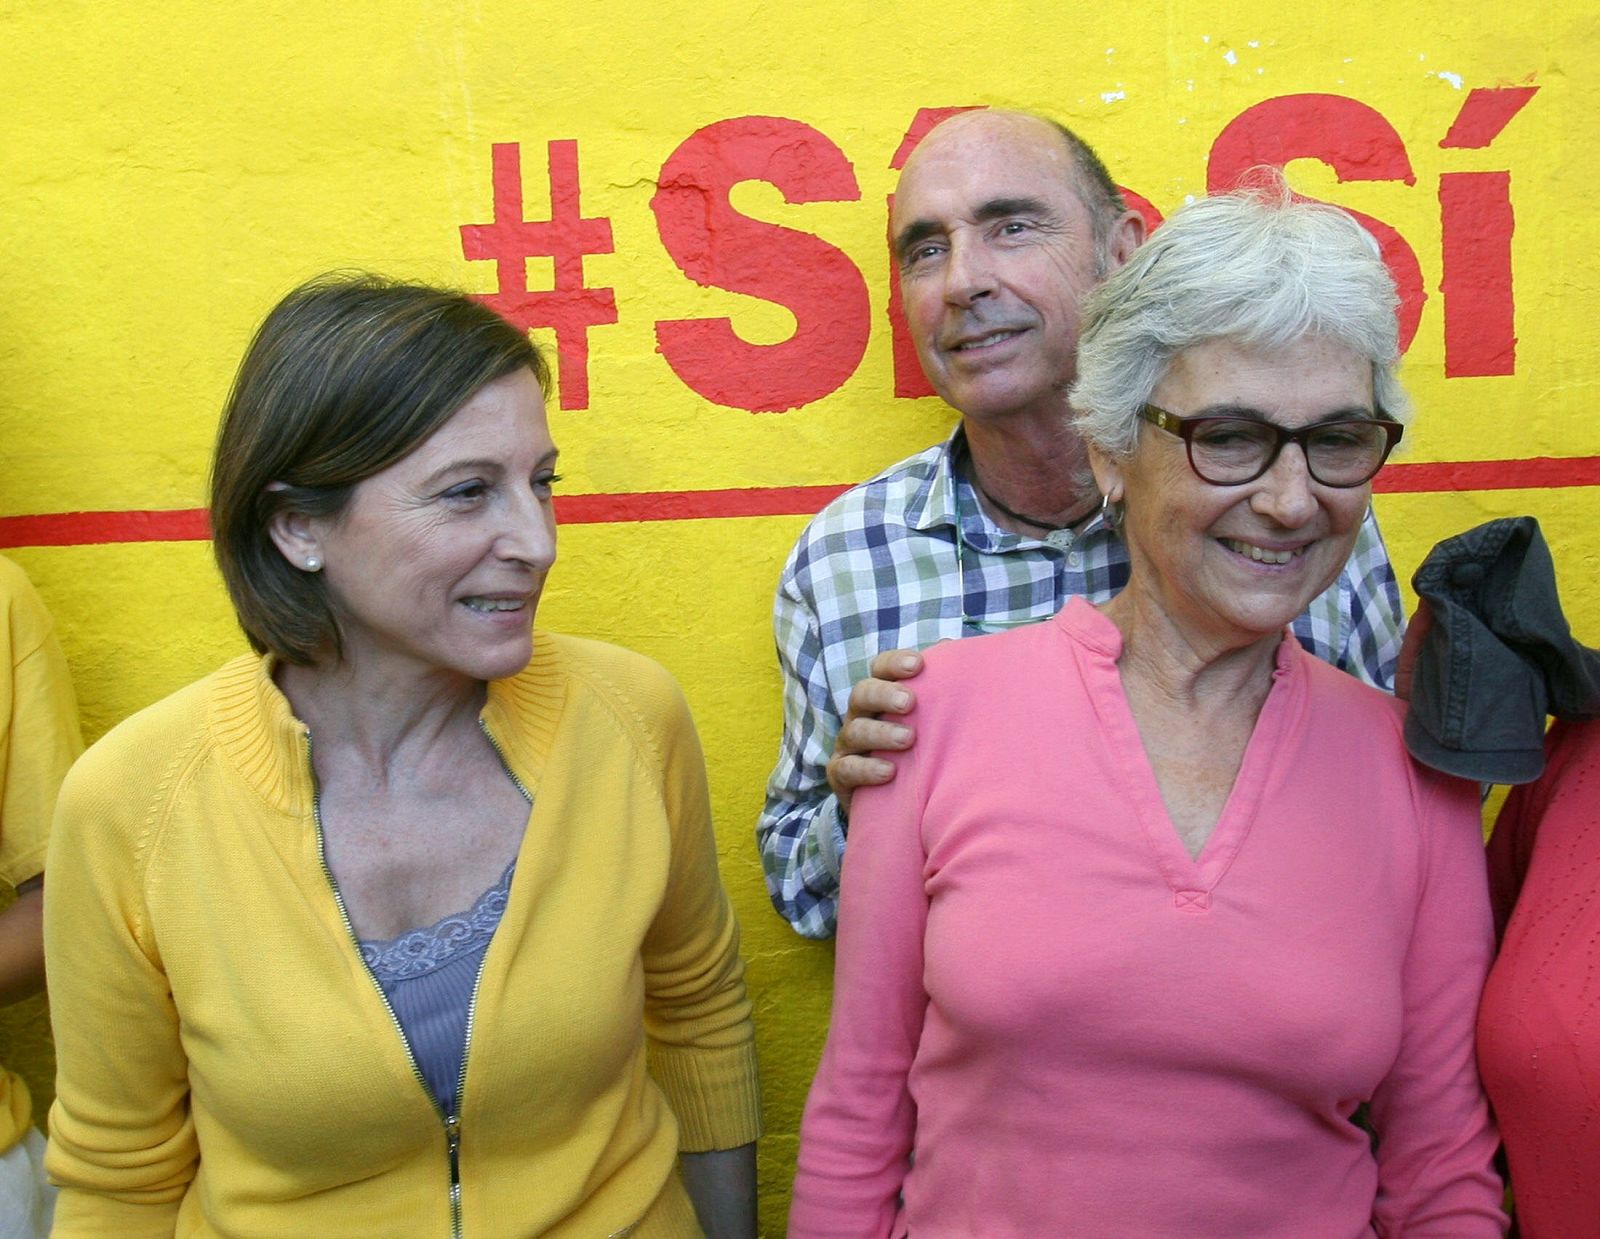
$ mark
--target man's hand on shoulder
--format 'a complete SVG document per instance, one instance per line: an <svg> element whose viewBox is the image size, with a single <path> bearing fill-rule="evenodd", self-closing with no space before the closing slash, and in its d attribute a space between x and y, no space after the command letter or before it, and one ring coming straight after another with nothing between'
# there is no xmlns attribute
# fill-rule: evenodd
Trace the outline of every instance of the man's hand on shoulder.
<svg viewBox="0 0 1600 1239"><path fill-rule="evenodd" d="M853 686L848 707L826 769L828 782L838 800L841 811L847 813L854 788L890 782L895 770L890 762L870 755L877 751L909 749L915 740L912 728L889 720L885 715L904 715L915 706L914 694L900 683L918 674L924 665L920 654L910 650L896 650L879 653L869 665L869 675Z"/></svg>

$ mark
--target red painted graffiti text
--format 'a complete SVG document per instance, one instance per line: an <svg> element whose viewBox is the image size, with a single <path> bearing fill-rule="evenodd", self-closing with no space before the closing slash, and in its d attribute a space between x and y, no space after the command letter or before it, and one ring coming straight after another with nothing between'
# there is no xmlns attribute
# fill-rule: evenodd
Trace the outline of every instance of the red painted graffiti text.
<svg viewBox="0 0 1600 1239"><path fill-rule="evenodd" d="M791 204L861 201L854 165L833 139L799 120L747 115L715 122L688 135L663 162L650 205L661 246L683 274L696 284L751 296L784 307L796 320L791 336L776 343L751 343L728 317L659 319L653 324L658 350L681 383L707 401L753 412L780 412L815 402L837 390L857 371L873 331L867 283L855 261L820 236L752 218L733 207L729 194L741 182L768 182ZM521 327L555 330L563 409L589 407L589 331L619 321L614 290L585 284L583 258L613 252L611 220L581 214L577 142L568 138L547 143L550 219L525 220L521 145L496 143L492 149L493 221L460 226L464 256L496 263L497 288L484 300ZM1516 367L1512 176L1510 171L1443 171L1435 188L1440 218L1439 280L1446 377L1512 375ZM1331 168L1339 181L1419 184L1404 139L1381 113L1354 98L1328 94L1297 94L1262 100L1226 124L1211 145L1204 181L1210 193L1231 187L1252 168L1313 159ZM1438 145L1443 150L1484 150L1537 94L1536 86L1471 89ZM1410 242L1384 220L1351 211L1377 240L1399 288L1402 347L1409 347L1428 311L1423 262ZM894 396L931 395L907 333L891 263L888 282ZM961 107L919 109L887 163L897 170L928 130ZM526 259L553 258L554 288L529 290ZM1163 215L1147 198L1124 186L1128 203L1156 228Z"/></svg>

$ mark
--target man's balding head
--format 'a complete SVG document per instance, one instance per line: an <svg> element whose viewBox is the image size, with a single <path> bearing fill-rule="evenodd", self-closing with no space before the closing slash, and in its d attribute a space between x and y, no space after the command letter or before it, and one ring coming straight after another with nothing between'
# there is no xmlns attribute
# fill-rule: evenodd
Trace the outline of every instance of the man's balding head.
<svg viewBox="0 0 1600 1239"><path fill-rule="evenodd" d="M1067 126L1049 117L1026 111L1003 109L973 109L949 117L931 130L911 153L902 173L902 184L907 173L913 170L921 152L927 147L935 154L942 143L960 138L964 133L990 134L1005 130L1015 131L1038 127L1049 130L1058 138L1069 162L1062 168L1071 187L1089 211L1097 246L1103 253L1113 229L1127 209L1121 190L1095 150ZM1101 275L1105 274L1110 264L1103 261Z"/></svg>
<svg viewBox="0 0 1600 1239"><path fill-rule="evenodd" d="M1066 407L1061 393L1074 377L1079 301L1108 271L1122 264L1143 236L1142 220L1126 211L1114 182L1088 145L1056 123L1024 112L982 110L957 114L934 128L906 161L890 218L908 321L926 374L940 395L966 416L983 417Z"/></svg>

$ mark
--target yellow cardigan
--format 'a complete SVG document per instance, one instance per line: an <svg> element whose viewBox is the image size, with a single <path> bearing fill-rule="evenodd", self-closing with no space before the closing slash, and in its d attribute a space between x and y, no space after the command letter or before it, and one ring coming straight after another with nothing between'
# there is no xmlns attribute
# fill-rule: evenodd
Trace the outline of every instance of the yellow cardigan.
<svg viewBox="0 0 1600 1239"><path fill-rule="evenodd" d="M44 869L48 830L62 778L81 749L76 705L64 656L56 639L51 618L21 568L0 557L0 879L13 888ZM0 1067L0 1154L21 1140L31 1124L32 1110L29 1091L22 1078Z"/></svg>
<svg viewBox="0 0 1600 1239"><path fill-rule="evenodd" d="M46 938L59 1073L47 1170L62 1185L55 1236L248 1236L252 1239L453 1235L446 1132L342 918L319 856L306 732L271 679L269 662L244 657L122 723L81 758L64 785L47 867ZM481 721L534 802L504 916L485 959L471 1034L459 1135L459 1234L469 1239L699 1235L675 1168L677 1151L738 1147L759 1135L756 1067L735 922L717 872L702 756L684 700L669 676L649 659L598 643L540 633L528 669L491 687Z"/></svg>

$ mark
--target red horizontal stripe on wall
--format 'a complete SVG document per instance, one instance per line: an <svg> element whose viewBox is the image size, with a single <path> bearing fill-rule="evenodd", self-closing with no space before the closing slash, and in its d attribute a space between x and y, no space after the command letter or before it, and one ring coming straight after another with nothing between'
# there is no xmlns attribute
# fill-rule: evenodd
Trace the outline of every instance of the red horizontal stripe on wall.
<svg viewBox="0 0 1600 1239"><path fill-rule="evenodd" d="M850 488L847 484L809 487L762 488L557 496L556 505L557 523L576 524L813 514L833 498Z"/></svg>
<svg viewBox="0 0 1600 1239"><path fill-rule="evenodd" d="M557 521L568 525L795 515L810 515L849 486L841 485L576 495L559 496L556 500ZM204 509L68 512L0 517L0 548L81 545L161 541L202 541L210 536ZM1600 456L1566 458L1389 464L1374 482L1379 493L1426 493L1600 486Z"/></svg>
<svg viewBox="0 0 1600 1239"><path fill-rule="evenodd" d="M1541 457L1515 460L1417 463L1398 462L1387 465L1374 481L1374 490L1379 493L1421 493L1526 489L1553 489L1575 487L1600 486L1600 456L1559 458Z"/></svg>
<svg viewBox="0 0 1600 1239"><path fill-rule="evenodd" d="M207 513L204 509L180 510L72 512L0 517L0 547L85 545L129 542L206 540L210 537Z"/></svg>
<svg viewBox="0 0 1600 1239"><path fill-rule="evenodd" d="M811 515L849 486L842 484L829 486L603 494L558 496L556 501L557 523L568 525L787 515ZM204 541L211 535L205 509L180 510L69 512L0 517L0 548L81 545L160 541Z"/></svg>

